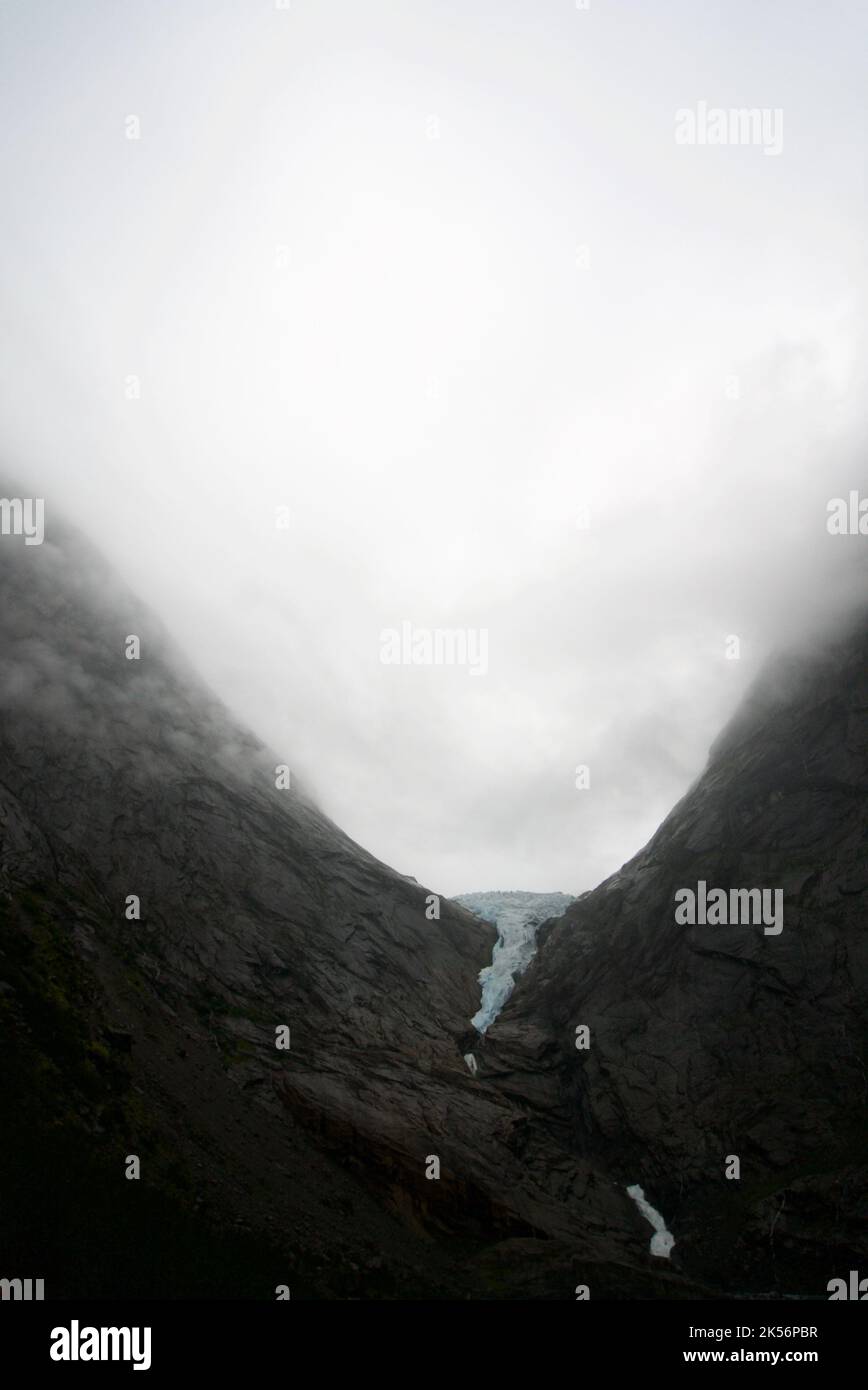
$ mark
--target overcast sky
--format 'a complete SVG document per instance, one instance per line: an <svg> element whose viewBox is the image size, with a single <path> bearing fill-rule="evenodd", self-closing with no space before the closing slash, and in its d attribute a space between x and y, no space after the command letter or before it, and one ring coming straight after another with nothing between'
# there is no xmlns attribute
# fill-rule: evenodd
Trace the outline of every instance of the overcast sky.
<svg viewBox="0 0 868 1390"><path fill-rule="evenodd" d="M312 783L326 811L375 854L442 892L517 888L581 892L635 853L702 767L709 744L768 653L854 601L865 582L864 538L827 535L827 500L868 483L865 458L866 9L863 0L591 1L588 11L564 0L227 0L6 0L0 12L3 345L2 464L32 492L76 521L150 602L217 694ZM488 672L381 663L381 631L401 624L487 632ZM765 108L776 138L745 145L678 144L677 112L707 108ZM576 789L576 765L590 767L590 788ZM740 660L725 658L728 636L741 638Z"/></svg>

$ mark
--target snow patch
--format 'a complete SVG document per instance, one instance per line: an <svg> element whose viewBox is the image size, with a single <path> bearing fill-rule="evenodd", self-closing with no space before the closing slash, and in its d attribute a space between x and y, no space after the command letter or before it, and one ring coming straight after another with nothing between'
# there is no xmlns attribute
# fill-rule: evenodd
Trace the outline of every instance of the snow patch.
<svg viewBox="0 0 868 1390"><path fill-rule="evenodd" d="M627 1193L633 1200L643 1215L654 1228L655 1233L651 1240L650 1253L654 1256L669 1259L671 1251L676 1242L673 1236L666 1227L665 1222L660 1213L647 1202L642 1187L634 1184L626 1188Z"/></svg>
<svg viewBox="0 0 868 1390"><path fill-rule="evenodd" d="M478 1071L478 1065L474 1055L471 1051L470 1053L464 1055L464 1060L471 1074L475 1077Z"/></svg>

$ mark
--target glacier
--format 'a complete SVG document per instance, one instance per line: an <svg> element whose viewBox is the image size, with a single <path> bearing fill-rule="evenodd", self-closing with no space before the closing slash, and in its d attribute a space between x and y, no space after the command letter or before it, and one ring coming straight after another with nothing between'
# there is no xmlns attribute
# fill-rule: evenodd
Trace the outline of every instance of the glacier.
<svg viewBox="0 0 868 1390"><path fill-rule="evenodd" d="M519 975L525 970L535 954L537 933L541 924L551 918L560 916L574 899L572 895L557 892L543 893L524 891L490 891L459 895L455 901L496 926L498 934L490 965L483 968L478 977L482 991L480 1007L470 1022L480 1034L484 1034L509 999Z"/></svg>

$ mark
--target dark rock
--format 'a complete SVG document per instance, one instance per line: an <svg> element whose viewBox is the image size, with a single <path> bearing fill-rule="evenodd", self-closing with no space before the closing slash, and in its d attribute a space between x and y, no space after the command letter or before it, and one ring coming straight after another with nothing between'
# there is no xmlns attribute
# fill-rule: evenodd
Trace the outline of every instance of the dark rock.
<svg viewBox="0 0 868 1390"><path fill-rule="evenodd" d="M379 862L340 831L295 781L291 793L274 787L278 761L209 695L151 618L77 536L57 530L42 548L0 546L0 948L3 954L0 1184L5 1199L4 1250L29 1269L36 1249L56 1296L269 1297L276 1282L291 1282L294 1297L572 1298L581 1282L598 1298L821 1295L836 1269L868 1265L865 1218L868 934L865 929L868 623L810 656L776 664L713 748L708 767L639 856L540 930L540 950L483 1042L470 1027L495 930L444 899L438 923L426 919L426 889ZM781 888L785 928L678 926L673 894L702 880L712 886ZM638 1182L677 1239L671 1263L649 1257L650 1228L624 1190ZM138 1207L119 1176L127 1154L141 1154L147 1178ZM124 637L142 637L142 661L124 660ZM479 1049L480 1073L472 1078L461 1054ZM141 898L141 921L125 918L128 895ZM740 1181L723 1177L730 1154L741 1158ZM590 1049L575 1049L578 1024L590 1026ZM277 1049L275 1029L288 1025L291 1047Z"/></svg>
<svg viewBox="0 0 868 1390"><path fill-rule="evenodd" d="M868 1175L865 1131L868 959L865 898L858 891L868 856L868 624L850 626L813 655L774 664L712 750L707 769L640 854L552 925L547 941L488 1036L486 1074L540 1110L542 1132L626 1182L638 1182L669 1222L682 1268L725 1289L774 1282L784 1291L822 1294L836 1256L868 1265L868 1237L859 1206ZM767 935L761 926L684 926L675 924L675 891L703 880L710 886L781 888L785 923L780 935ZM576 1052L573 1034L578 1023L591 1027L589 1051ZM741 1159L740 1181L723 1177L730 1153ZM772 1232L770 1208L785 1215Z"/></svg>

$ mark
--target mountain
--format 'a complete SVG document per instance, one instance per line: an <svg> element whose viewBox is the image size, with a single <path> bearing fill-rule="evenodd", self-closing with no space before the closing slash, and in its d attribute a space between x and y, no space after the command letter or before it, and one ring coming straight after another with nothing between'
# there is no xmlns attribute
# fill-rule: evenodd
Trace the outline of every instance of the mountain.
<svg viewBox="0 0 868 1390"><path fill-rule="evenodd" d="M81 537L50 519L43 546L0 537L0 1022L5 1066L0 1070L2 1277L44 1277L47 1296L272 1298L286 1284L295 1298L568 1298L583 1284L594 1297L824 1296L828 1279L866 1265L866 827L868 620L842 631L809 653L777 660L711 751L708 766L643 851L610 878L534 931L536 952L484 1037L471 1026L497 937L480 900L473 913L383 865L339 831L285 767L289 753L266 750L210 694L155 621ZM781 893L782 925L690 925L677 918L686 893L717 889Z"/></svg>
<svg viewBox="0 0 868 1390"><path fill-rule="evenodd" d="M476 977L491 956L495 930L446 900L430 921L427 890L381 864L342 833L293 781L279 789L281 758L265 749L210 696L152 618L79 535L54 523L41 547L5 535L0 542L0 1023L4 1041L2 1196L6 1217L4 1258L28 1270L36 1260L51 1292L176 1294L271 1293L277 1283L296 1285L299 1296L439 1289L442 1271L417 1227L434 1185L425 1179L426 1154L439 1153L448 1171L441 1184L458 1208L469 1198L461 1181L452 1191L447 1110L470 1084L458 1041L478 1003ZM141 1157L141 1180L125 1179L125 1156ZM289 1026L289 1050L278 1050L276 1028ZM131 635L140 639L140 659L126 658Z"/></svg>
<svg viewBox="0 0 868 1390"><path fill-rule="evenodd" d="M485 1041L482 1073L529 1105L546 1092L545 1132L622 1181L640 1183L677 1238L674 1262L693 1279L720 1289L821 1295L829 1279L854 1266L868 1267L866 1101L868 1097L868 818L868 624L863 617L812 651L776 659L712 749L706 769L642 852L545 930L538 954ZM710 889L761 888L779 891L783 926L678 924L676 894L703 882ZM590 1029L590 1046L578 1051L575 1030L581 1024Z"/></svg>

